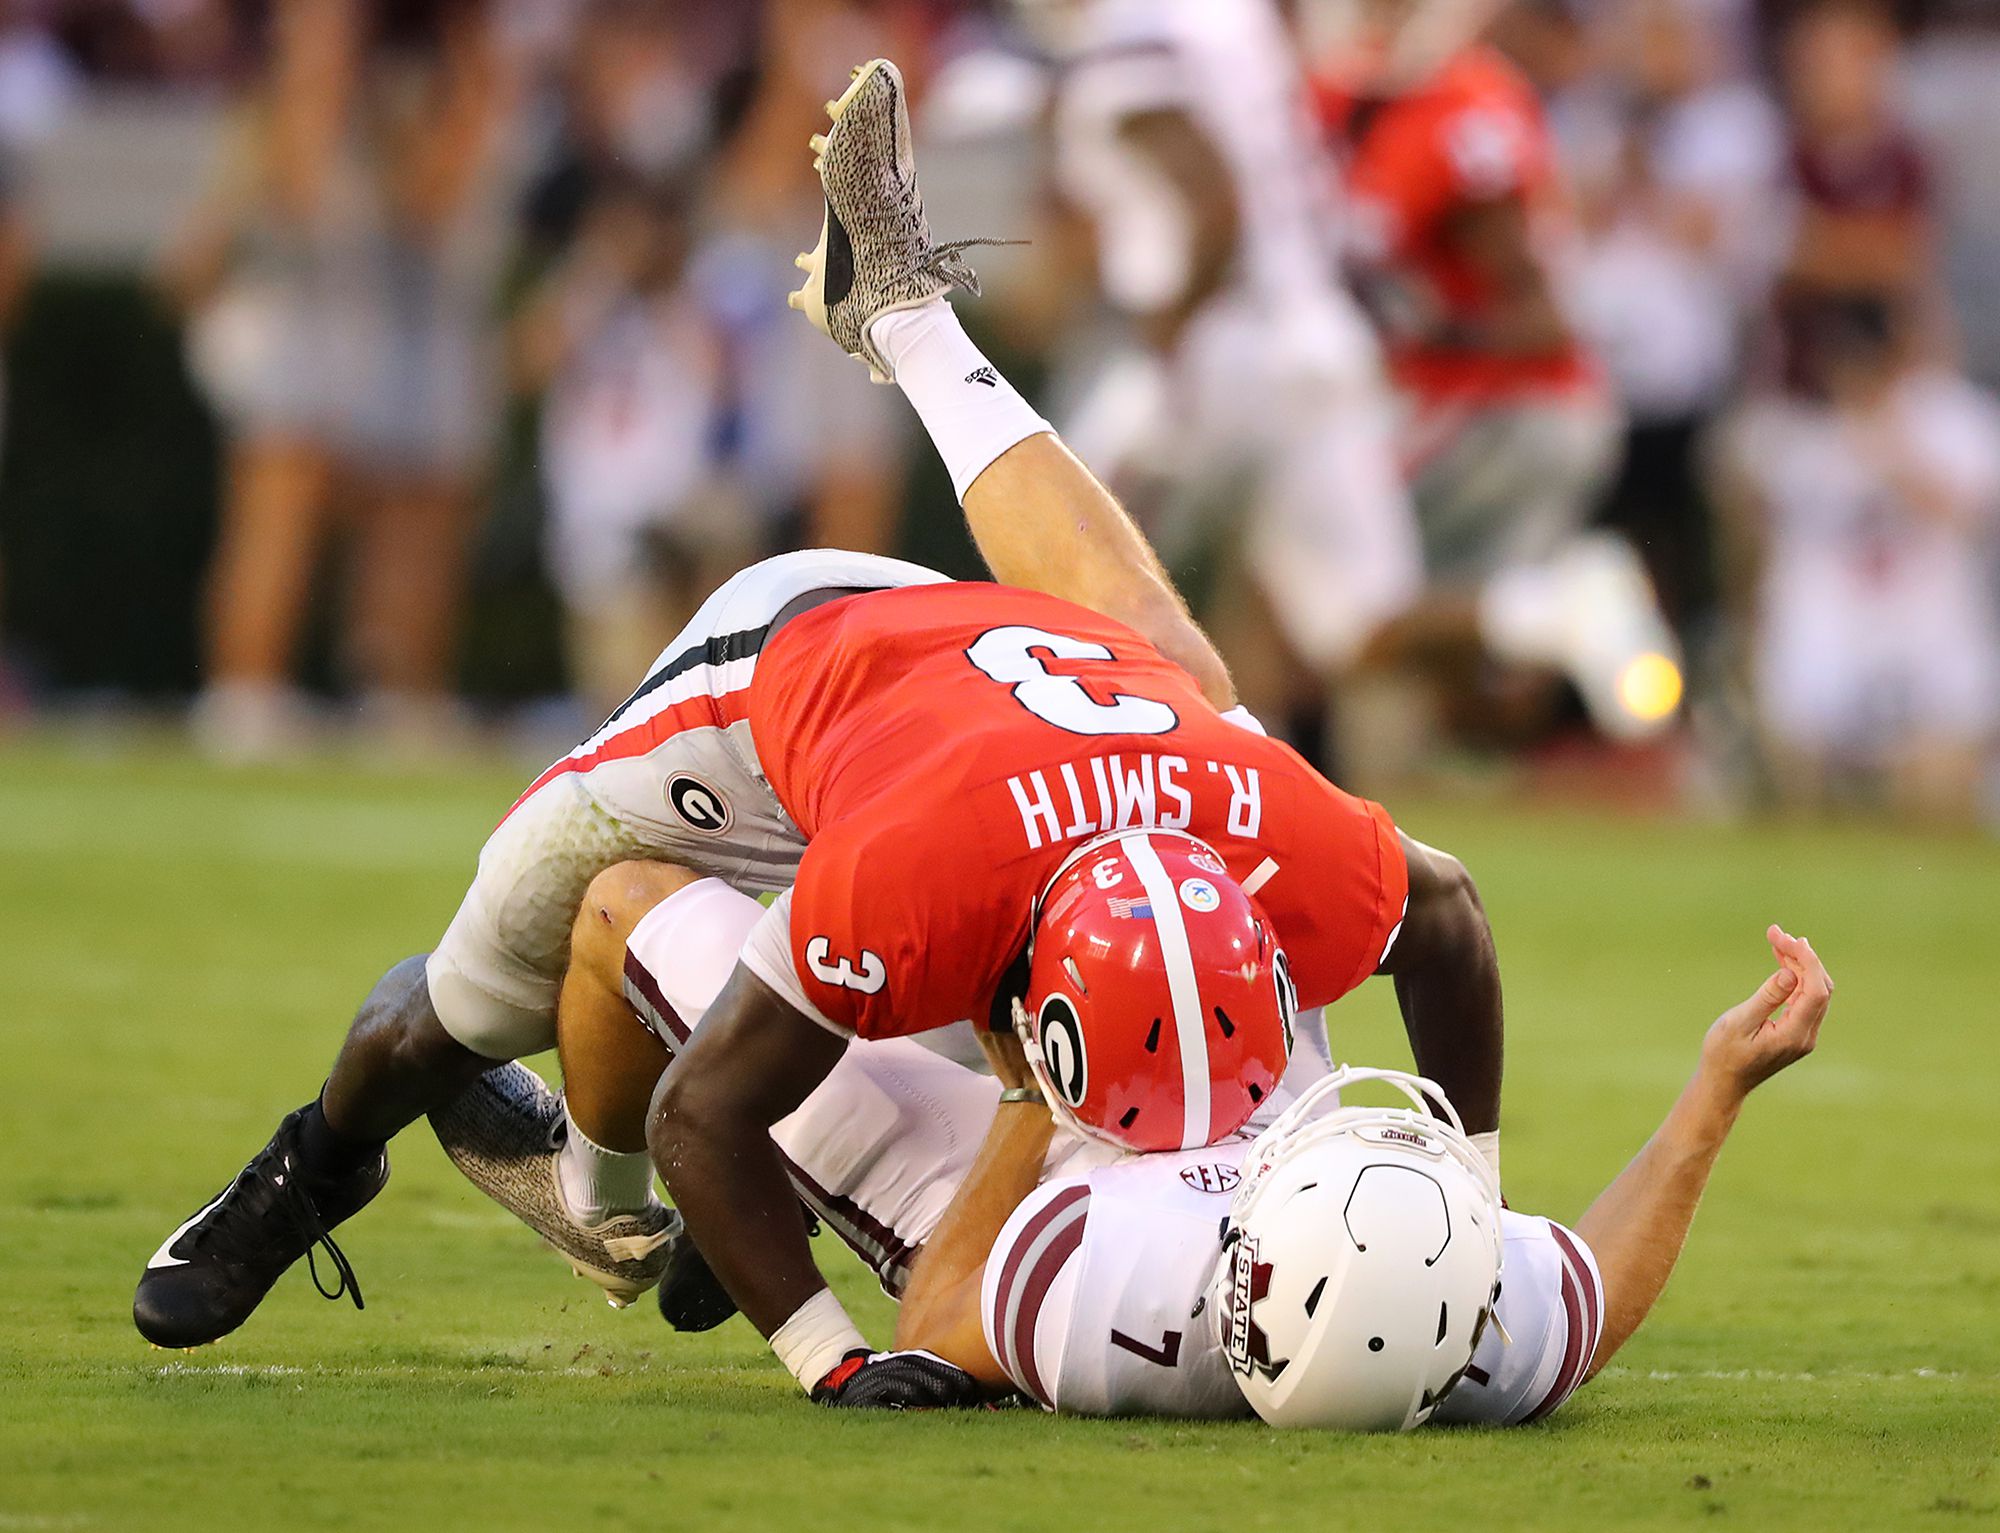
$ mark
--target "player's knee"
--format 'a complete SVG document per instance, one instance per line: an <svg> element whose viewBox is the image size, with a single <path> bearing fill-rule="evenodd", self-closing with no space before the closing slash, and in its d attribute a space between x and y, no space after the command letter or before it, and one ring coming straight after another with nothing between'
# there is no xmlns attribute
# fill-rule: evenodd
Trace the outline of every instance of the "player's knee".
<svg viewBox="0 0 2000 1533"><path fill-rule="evenodd" d="M606 960L621 966L625 944L643 916L672 894L698 880L699 875L678 866L662 862L638 860L616 864L594 876L581 903L572 929L572 964Z"/></svg>

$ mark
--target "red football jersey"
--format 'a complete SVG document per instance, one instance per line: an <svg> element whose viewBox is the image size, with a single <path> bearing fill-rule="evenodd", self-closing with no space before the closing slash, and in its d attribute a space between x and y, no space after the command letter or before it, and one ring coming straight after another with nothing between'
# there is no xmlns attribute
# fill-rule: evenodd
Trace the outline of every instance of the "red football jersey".
<svg viewBox="0 0 2000 1533"><path fill-rule="evenodd" d="M750 689L749 718L759 758L779 799L809 839L791 896L791 957L805 994L827 1019L870 1039L918 1032L986 1015L1009 967L1026 946L1034 901L1069 849L1106 830L1140 825L1185 830L1215 847L1239 882L1263 874L1255 895L1275 924L1303 1006L1331 1003L1373 973L1404 910L1408 874L1393 823L1381 807L1338 790L1289 748L1222 719L1189 676L1126 626L1054 597L986 583L909 587L837 600L792 619L763 651Z"/></svg>
<svg viewBox="0 0 2000 1533"><path fill-rule="evenodd" d="M1569 219L1544 111L1530 84L1497 51L1479 46L1460 53L1423 84L1390 100L1355 100L1333 85L1318 82L1313 89L1323 118L1341 144L1357 254L1379 272L1415 287L1450 318L1477 322L1493 299L1489 280L1458 246L1453 215L1468 205L1519 198L1544 242L1568 234ZM1572 390L1594 383L1598 375L1588 354L1574 344L1537 357L1491 354L1391 337L1387 341L1391 368L1399 384L1426 399L1498 399Z"/></svg>

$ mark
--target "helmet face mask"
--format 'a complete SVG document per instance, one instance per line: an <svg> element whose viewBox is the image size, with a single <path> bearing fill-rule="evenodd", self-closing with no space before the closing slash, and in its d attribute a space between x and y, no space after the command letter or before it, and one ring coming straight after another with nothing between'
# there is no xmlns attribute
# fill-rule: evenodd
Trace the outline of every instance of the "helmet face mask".
<svg viewBox="0 0 2000 1533"><path fill-rule="evenodd" d="M1497 1300L1502 1250L1497 1182L1436 1085L1401 1072L1343 1068L1310 1089L1251 1146L1210 1294L1213 1325L1247 1401L1272 1425L1406 1431L1426 1421L1467 1369ZM1412 1108L1342 1107L1340 1087L1364 1080L1383 1080L1411 1098ZM1426 1094L1442 1105L1442 1117L1430 1111Z"/></svg>
<svg viewBox="0 0 2000 1533"><path fill-rule="evenodd" d="M1038 898L1030 947L1027 994L1014 1005L1014 1024L1035 1077L1057 1118L1079 1133L1130 1151L1197 1148L1230 1136L1275 1091L1291 1055L1293 989L1268 918L1234 881L1214 849L1180 832L1140 829L1098 837L1070 853Z"/></svg>

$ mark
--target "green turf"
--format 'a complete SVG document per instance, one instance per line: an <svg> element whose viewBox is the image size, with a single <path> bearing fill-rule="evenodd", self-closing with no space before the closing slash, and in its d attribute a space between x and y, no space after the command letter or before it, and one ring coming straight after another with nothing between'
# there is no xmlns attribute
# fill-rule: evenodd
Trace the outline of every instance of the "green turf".
<svg viewBox="0 0 2000 1533"><path fill-rule="evenodd" d="M0 1015L12 1077L0 1117L0 1528L540 1527L1195 1528L1735 1526L1814 1529L2000 1527L2000 1131L2000 854L1991 845L1859 831L1653 825L1532 811L1405 809L1410 830L1462 853L1482 882L1498 932L1511 1000L1506 1181L1516 1205L1573 1216L1650 1128L1686 1071L1705 1020L1762 975L1759 931L1776 918L1815 938L1841 985L1821 1053L1756 1100L1724 1162L1676 1283L1654 1321L1601 1381L1540 1429L1347 1441L1168 1423L1057 1421L1023 1413L861 1420L809 1410L740 1320L706 1338L673 1338L645 1308L616 1315L455 1176L421 1130L397 1146L395 1183L343 1237L371 1299L366 1314L321 1302L294 1272L239 1335L184 1357L147 1350L128 1324L130 1285L159 1237L221 1183L316 1084L353 1004L387 963L423 946L446 922L481 837L518 785L513 771L397 779L331 770L223 776L162 749L17 745L0 752ZM1336 1013L1336 1048L1371 1061L1403 1058L1386 995L1366 993ZM863 1323L886 1338L889 1311L846 1257L822 1251Z"/></svg>

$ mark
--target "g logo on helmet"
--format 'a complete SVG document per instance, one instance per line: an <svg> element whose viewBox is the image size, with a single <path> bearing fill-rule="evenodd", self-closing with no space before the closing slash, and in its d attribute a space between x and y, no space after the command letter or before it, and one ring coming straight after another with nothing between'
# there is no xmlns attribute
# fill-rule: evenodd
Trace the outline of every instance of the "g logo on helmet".
<svg viewBox="0 0 2000 1533"><path fill-rule="evenodd" d="M1074 1108L1083 1103L1088 1083L1087 1059L1080 1021L1072 1004L1061 994L1052 994L1044 1000L1037 1021L1037 1038L1050 1084L1064 1103Z"/></svg>
<svg viewBox="0 0 2000 1533"><path fill-rule="evenodd" d="M704 835L719 835L729 830L733 822L733 813L727 801L717 789L693 773L677 772L668 778L664 788L667 801L678 817L693 830Z"/></svg>

